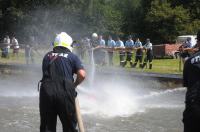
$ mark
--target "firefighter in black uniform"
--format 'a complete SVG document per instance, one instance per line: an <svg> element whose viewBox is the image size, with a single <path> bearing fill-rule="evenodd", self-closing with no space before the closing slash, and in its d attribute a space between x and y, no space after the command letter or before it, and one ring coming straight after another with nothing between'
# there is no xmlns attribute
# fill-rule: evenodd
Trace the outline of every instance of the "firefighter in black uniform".
<svg viewBox="0 0 200 132"><path fill-rule="evenodd" d="M147 39L146 42L147 43L143 46L145 50L146 55L144 61L142 68L144 68L147 64L149 61L149 69L152 69L152 64L153 56L152 43L151 44L150 39Z"/></svg>
<svg viewBox="0 0 200 132"><path fill-rule="evenodd" d="M200 132L200 92L200 49L199 51L200 45L200 29L197 35L197 52L190 57L185 63L183 72L183 76L184 86L187 87L186 97L185 104L185 109L183 113L184 132Z"/></svg>
<svg viewBox="0 0 200 132"><path fill-rule="evenodd" d="M40 94L39 104L40 110L40 117L41 121L40 128L40 132L56 132L57 116L59 116L61 122L63 127L63 132L77 132L76 128L77 124L75 109L75 102L76 92L75 88L84 80L85 76L85 72L81 62L78 57L71 52L72 50L71 43L72 45L72 38L64 32L62 32L56 36L54 43L54 50L46 54L43 60L42 68L43 72L43 77L41 81ZM76 79L74 82L73 75L78 74Z"/></svg>

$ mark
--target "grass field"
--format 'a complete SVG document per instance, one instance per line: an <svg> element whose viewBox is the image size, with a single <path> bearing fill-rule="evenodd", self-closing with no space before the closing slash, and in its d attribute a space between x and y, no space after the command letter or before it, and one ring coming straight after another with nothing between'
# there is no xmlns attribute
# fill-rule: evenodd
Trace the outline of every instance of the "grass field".
<svg viewBox="0 0 200 132"><path fill-rule="evenodd" d="M8 58L4 58L0 57L0 65L1 64L26 64L25 55L24 50L22 49L20 49L18 56L14 56L12 52L12 49L10 49L9 56ZM36 53L34 53L34 56L35 64L40 64L42 60L43 55L42 57L40 57L42 56ZM0 52L0 56L1 56L2 52Z"/></svg>
<svg viewBox="0 0 200 132"><path fill-rule="evenodd" d="M183 65L181 62L181 70L179 67L180 60L178 59L154 59L152 65L153 63L153 67L152 69L148 69L148 67L143 69L139 68L139 63L138 63L136 68L135 69L136 71L147 72L163 73L179 74L182 74ZM115 66L119 66L119 56L120 55L116 54L114 56L114 64ZM127 66L126 67L126 68L130 68L129 62ZM133 63L135 59L134 55L133 54Z"/></svg>
<svg viewBox="0 0 200 132"><path fill-rule="evenodd" d="M153 60L153 68L151 69L146 69L145 67L144 72L149 72L164 73L169 73L178 74L182 74L182 71L179 70L179 60L177 59L157 59ZM143 71L139 68L137 68L138 71Z"/></svg>
<svg viewBox="0 0 200 132"><path fill-rule="evenodd" d="M139 67L139 63L135 69L134 70L143 72L147 72L164 73L181 74L182 74L182 71L179 70L179 59L154 59L153 62L153 68L151 69L146 68L142 69L137 67ZM9 56L11 57L7 58L0 58L0 64L26 64L24 53L24 51L25 50L21 49L18 57L12 55L14 54L10 53ZM119 54L115 52L113 60L114 64L114 67L120 67L119 64ZM37 64L41 64L43 56L38 54L36 52L34 56L35 60L36 65ZM124 67L131 71L132 68L130 67L129 62L126 67ZM133 55L133 63L135 59ZM12 52L12 50L9 51ZM87 60L84 61L87 62ZM1 56L1 51L0 54Z"/></svg>

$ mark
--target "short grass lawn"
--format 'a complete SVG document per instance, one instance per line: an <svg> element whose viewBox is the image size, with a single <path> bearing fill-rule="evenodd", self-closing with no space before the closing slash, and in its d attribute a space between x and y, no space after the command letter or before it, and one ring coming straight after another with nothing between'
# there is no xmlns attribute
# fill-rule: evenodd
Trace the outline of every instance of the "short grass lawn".
<svg viewBox="0 0 200 132"><path fill-rule="evenodd" d="M153 65L152 69L148 69L148 67L146 67L143 69L139 68L139 63L138 63L136 68L131 68L129 63L124 67L131 71L132 69L141 72L148 72L163 73L178 74L182 74L183 65L181 62L181 71L179 67L180 63L180 60L178 59L154 59L152 65L153 63ZM12 51L10 49L9 58L0 58L0 63L3 64L26 64L24 52L24 49L20 49L19 56L13 56ZM37 52L35 52L34 56L36 65L37 64L41 64L43 56L44 55L37 54ZM114 66L115 67L120 67L119 64L119 55L116 51L113 58ZM87 55L86 54L83 61L87 63L88 61ZM133 63L135 59L134 55L133 54ZM0 54L1 56L1 51Z"/></svg>
<svg viewBox="0 0 200 132"><path fill-rule="evenodd" d="M139 61L136 68L135 69L136 71L147 72L165 73L174 74L182 74L183 66L182 61L180 64L180 59L154 59L152 65L153 65L152 69L149 69L148 66L143 69L139 68ZM114 64L115 66L119 66L119 54L115 53L114 56ZM128 62L128 66L127 64L126 68L130 68L130 64ZM135 59L134 55L133 54L133 63ZM178 67L180 66L181 68Z"/></svg>

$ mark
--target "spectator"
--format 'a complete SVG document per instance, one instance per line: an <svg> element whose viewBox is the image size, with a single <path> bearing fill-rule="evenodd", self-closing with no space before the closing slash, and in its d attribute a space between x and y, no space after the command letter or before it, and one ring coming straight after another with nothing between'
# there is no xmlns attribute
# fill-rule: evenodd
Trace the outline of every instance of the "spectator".
<svg viewBox="0 0 200 132"><path fill-rule="evenodd" d="M107 45L108 43L108 48L112 48L112 49L108 51L108 53L109 65L113 65L113 48L114 48L116 44L114 40L113 40L111 36L109 36L108 41Z"/></svg>
<svg viewBox="0 0 200 132"><path fill-rule="evenodd" d="M120 66L123 66L125 63L125 51L124 50L120 50L119 53L120 62ZM116 48L125 48L124 45L123 41L120 40L120 37L117 37L116 46Z"/></svg>
<svg viewBox="0 0 200 132"><path fill-rule="evenodd" d="M18 58L19 48L18 40L14 37L13 37L11 42L13 49L13 56L15 56L15 54L16 54Z"/></svg>
<svg viewBox="0 0 200 132"><path fill-rule="evenodd" d="M33 47L29 45L26 45L25 50L25 54L26 64L29 65L31 61L32 65L34 62L34 58Z"/></svg>
<svg viewBox="0 0 200 132"><path fill-rule="evenodd" d="M6 46L4 47L2 51L4 51L2 53L2 57L7 58L9 57L10 41L10 39L8 35L5 35L7 36L3 39L5 40L3 41Z"/></svg>

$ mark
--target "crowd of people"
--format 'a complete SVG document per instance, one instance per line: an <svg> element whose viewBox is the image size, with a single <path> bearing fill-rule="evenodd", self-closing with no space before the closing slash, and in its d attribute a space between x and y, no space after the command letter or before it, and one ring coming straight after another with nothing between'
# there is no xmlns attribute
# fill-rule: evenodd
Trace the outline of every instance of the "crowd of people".
<svg viewBox="0 0 200 132"><path fill-rule="evenodd" d="M56 131L57 117L59 115L63 128L63 132L72 131L76 132L77 118L76 117L77 113L76 108L76 98L77 94L75 89L85 78L85 71L82 63L80 59L72 52L71 48L72 38L66 33L62 32L56 36L53 46L54 46L53 51L48 52L45 56L43 60L42 71L43 69L43 76L41 81L40 94L40 107L39 105L41 122L40 127L40 131ZM132 67L136 67L138 60L140 63L140 67L145 66L148 61L152 63L152 45L148 38L143 46L138 37L134 43L130 35L128 39L124 44L118 37L116 43L110 35L106 46L106 42L101 35L98 39L94 39L90 40L88 38L83 41L87 41L87 51L90 55L94 54L95 59L100 65L104 59L104 50L107 46L107 50L110 60L113 56L113 52L115 48L120 48L119 53L121 60L121 65L125 65L129 61ZM183 73L183 81L184 87L187 87L186 97L185 104L185 109L183 114L184 132L198 132L200 129L199 123L200 119L200 80L199 76L200 72L200 30L197 35L197 42L196 46L193 50L196 48L196 53L192 55L186 60ZM146 49L146 57L143 64L141 62L143 54L143 49ZM135 63L132 62L133 51L135 51ZM80 46L77 42L73 42L73 46ZM76 79L74 82L73 75L78 74ZM125 55L126 53L126 57L125 61L122 59ZM79 52L81 48L83 48L79 47Z"/></svg>
<svg viewBox="0 0 200 132"><path fill-rule="evenodd" d="M124 67L128 61L133 68L137 66L139 60L139 67L144 68L149 61L149 68L152 69L152 58L153 60L152 44L148 38L144 44L137 38L134 42L131 36L128 37L127 41L123 42L118 36L115 42L110 35L106 43L102 36L97 36L97 34L93 34L91 39L85 38L79 43L75 40L72 44L72 38L66 32L62 32L57 35L53 43L53 50L49 52L44 56L42 64L42 68L43 74L40 87L39 86L40 94L39 102L40 120L40 132L47 131L56 131L57 117L58 115L60 119L63 127L63 132L72 131L77 132L76 125L77 127L77 120L80 120L77 117L77 109L76 111L77 103L76 98L77 94L76 89L78 85L82 83L85 78L86 74L82 63L78 56L83 57L85 51L87 52L90 58L90 62L92 57L94 54L94 60L96 64L105 64L105 51L108 55L109 61L109 65L113 65L113 55L114 51L119 52L120 65ZM183 84L187 89L185 101L185 109L183 114L184 132L198 132L200 129L199 121L200 123L200 77L199 79L200 71L200 30L197 34L197 44L192 48L189 37L184 44L180 47L181 55L185 60L185 64L183 72ZM8 57L10 47L13 47L13 55L19 53L19 45L17 40L14 36L11 41L8 35L4 39L4 44L7 44L2 49L2 57ZM26 45L25 50L25 56L30 56L31 46ZM133 52L135 52L135 61L133 62L133 56ZM72 46L77 54L72 53ZM77 76L74 80L74 75L75 73ZM189 53L192 52L193 54Z"/></svg>
<svg viewBox="0 0 200 132"><path fill-rule="evenodd" d="M13 49L13 56L18 56L19 50L19 44L17 39L13 36L11 40L10 38L7 34L3 40L3 43L5 46L1 48L2 52L2 58L9 58L10 47L11 48Z"/></svg>
<svg viewBox="0 0 200 132"><path fill-rule="evenodd" d="M1 57L4 58L8 58L10 57L10 53L11 53L10 49L12 49L12 51L13 57L17 57L18 59L19 55L20 46L18 42L18 41L14 35L11 40L10 37L7 35L6 35L3 40L2 44L1 45L1 54L2 52ZM33 65L34 61L33 50L33 46L31 44L27 44L22 48L24 49L24 53L26 64L28 65L32 63Z"/></svg>
<svg viewBox="0 0 200 132"><path fill-rule="evenodd" d="M98 36L95 32L93 35L92 33L92 38L90 39L86 37L81 40L80 42L74 41L73 44L74 51L80 58L84 58L84 55L87 55L91 63L92 57L92 52L93 54L95 64L101 65L105 65L106 63L106 53L108 57L108 64L112 66L114 61L113 56L115 51L119 53L120 66L125 67L128 63L129 62L131 67L134 68L136 67L138 62L139 62L139 67L141 68L145 68L149 62L149 69L152 69L153 52L152 47L152 43L151 43L149 38L147 38L143 45L139 38L138 38L134 41L132 37L133 36L129 36L127 40L123 42L120 37L116 37L116 41L111 37L113 36L108 36L108 40L106 42L101 34ZM135 59L133 63L133 57L135 54Z"/></svg>
<svg viewBox="0 0 200 132"><path fill-rule="evenodd" d="M116 59L113 58L114 54L114 53L118 53L120 62L119 65L122 67L126 67L129 63L130 67L135 68L138 64L139 62L139 68L147 68L152 69L153 51L152 47L153 49L152 43L151 43L149 38L147 38L145 42L142 43L139 38L132 39L134 38L131 35L126 38L128 39L123 41L118 35L115 40L113 39L111 35L107 37L107 36L98 35L95 33L93 33L91 38L86 37L81 39L80 41L73 41L73 52L77 54L81 59L85 59L89 60L90 64L94 59L94 63L98 65L104 65L109 64L107 65L113 66ZM3 40L3 42L4 46L1 46L2 55L2 58L9 58L9 54L11 53L11 48L13 56L19 57L18 56L20 47L17 39L16 39L14 35L11 40L7 34ZM187 38L187 40L183 43L179 49L180 53L180 57L182 58L183 62L184 63L186 59L190 57L194 52L195 46L193 46L191 42L191 38ZM34 49L32 45L30 44L25 44L27 45L23 46L26 64L33 64L34 62ZM32 38L31 41L33 41ZM108 39L103 39L106 38Z"/></svg>

